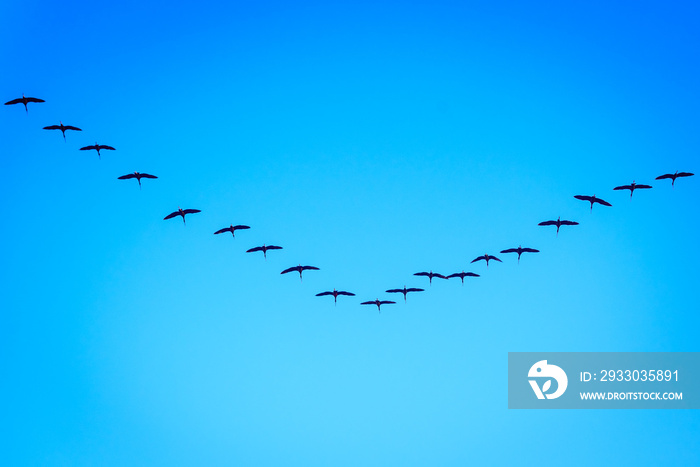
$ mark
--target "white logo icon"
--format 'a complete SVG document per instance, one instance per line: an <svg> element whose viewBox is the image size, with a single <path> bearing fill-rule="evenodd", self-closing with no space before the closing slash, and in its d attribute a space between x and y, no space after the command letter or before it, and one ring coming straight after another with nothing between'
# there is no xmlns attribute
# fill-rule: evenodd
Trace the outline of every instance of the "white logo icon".
<svg viewBox="0 0 700 467"><path fill-rule="evenodd" d="M551 379L548 379L543 385L541 390L536 380L530 379L529 382L538 399L555 399L561 396L566 390L568 383L568 379L566 374L559 366L547 364L547 360L543 360L534 364L530 369L528 373L528 378L553 378L557 383L557 388L555 392L548 394L547 393L551 386Z"/></svg>

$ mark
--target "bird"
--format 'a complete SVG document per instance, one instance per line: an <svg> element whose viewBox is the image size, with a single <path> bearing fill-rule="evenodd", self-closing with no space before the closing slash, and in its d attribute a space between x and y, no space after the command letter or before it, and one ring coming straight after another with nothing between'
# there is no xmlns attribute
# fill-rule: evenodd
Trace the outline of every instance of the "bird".
<svg viewBox="0 0 700 467"><path fill-rule="evenodd" d="M63 125L61 121L59 125L52 125L44 127L43 128L43 129L48 130L61 130L64 138L64 142L66 140L65 135L65 131L68 130L78 131L82 131L81 129L74 126L67 125Z"/></svg>
<svg viewBox="0 0 700 467"><path fill-rule="evenodd" d="M494 260L500 262L502 262L499 258L485 254L486 255L480 256L471 261L471 263L473 263L481 260L485 260L486 261L487 269L490 260Z"/></svg>
<svg viewBox="0 0 700 467"><path fill-rule="evenodd" d="M666 174L656 177L656 180L667 179L671 179L672 181L672 187L674 186L676 178L681 177L687 177L695 175L693 173L685 172L679 172L677 171L673 174Z"/></svg>
<svg viewBox="0 0 700 467"><path fill-rule="evenodd" d="M613 206L608 202L606 201L596 197L595 195L591 196L581 195L575 195L574 198L581 200L590 202L590 207L592 212L593 205L594 203L598 203L604 206Z"/></svg>
<svg viewBox="0 0 700 467"><path fill-rule="evenodd" d="M269 250L276 250L281 249L283 248L279 246L271 245L268 246L264 244L261 246L252 248L246 251L248 253L253 252L262 251L264 255L265 260L266 258L266 252Z"/></svg>
<svg viewBox="0 0 700 467"><path fill-rule="evenodd" d="M424 291L424 289L418 288L406 288L406 286L405 285L403 289L390 289L385 291L388 293L402 293L404 297L406 303L406 299L407 293L412 292L420 292Z"/></svg>
<svg viewBox="0 0 700 467"><path fill-rule="evenodd" d="M431 286L432 284L432 278L435 277L441 278L443 279L447 279L445 276L437 273L433 273L432 271L428 272L424 272L414 273L415 276L425 276L429 277L429 282Z"/></svg>
<svg viewBox="0 0 700 467"><path fill-rule="evenodd" d="M562 220L560 220L560 216L556 221L553 220L541 222L537 225L542 226L556 225L557 227L557 237L560 227L563 225L579 225L579 223L574 221Z"/></svg>
<svg viewBox="0 0 700 467"><path fill-rule="evenodd" d="M447 276L447 280L448 279L456 277L462 278L461 279L462 284L464 284L464 278L467 277L481 277L479 276L481 275L470 272L465 272L463 271L459 273L455 273Z"/></svg>
<svg viewBox="0 0 700 467"><path fill-rule="evenodd" d="M630 190L630 198L632 198L633 193L635 189L650 189L653 187L649 185L639 184L638 184L634 181L629 185L624 185L615 187L614 190L623 190L627 189Z"/></svg>
<svg viewBox="0 0 700 467"><path fill-rule="evenodd" d="M305 266L297 265L299 266L287 268L279 274L285 274L291 272L296 271L299 273L300 277L300 281L303 281L302 276L302 272L305 270L320 270L319 268L312 266Z"/></svg>
<svg viewBox="0 0 700 467"><path fill-rule="evenodd" d="M340 295L351 296L355 296L355 294L353 293L348 292L344 291L338 291L335 289L331 292L329 291L323 292L316 294L317 298L319 296L323 296L332 295L334 298L334 303L337 304L337 297Z"/></svg>
<svg viewBox="0 0 700 467"><path fill-rule="evenodd" d="M158 177L150 174L137 172L133 172L135 173L128 174L118 177L119 180L125 180L135 178L137 179L139 186L140 190L141 188L141 178L153 179L157 179Z"/></svg>
<svg viewBox="0 0 700 467"><path fill-rule="evenodd" d="M200 210L196 209L184 209L184 210L178 207L178 210L164 217L164 220L170 219L175 217L178 216L182 216L183 222L186 226L185 218L185 214L189 214L202 212Z"/></svg>
<svg viewBox="0 0 700 467"><path fill-rule="evenodd" d="M94 144L96 145L92 145L80 148L81 152L83 150L96 150L99 158L101 159L100 150L115 150L115 148L107 145L100 145L96 143Z"/></svg>
<svg viewBox="0 0 700 467"><path fill-rule="evenodd" d="M223 228L213 233L216 235L219 234L226 232L231 232L233 237L235 238L235 230L239 230L250 229L250 227L245 225L237 225L235 226L231 224L230 227Z"/></svg>
<svg viewBox="0 0 700 467"><path fill-rule="evenodd" d="M525 252L534 253L538 253L539 251L540 250L529 248L522 248L519 244L519 248L513 248L502 250L501 253L517 253L518 255L518 264L520 259L521 254Z"/></svg>
<svg viewBox="0 0 700 467"><path fill-rule="evenodd" d="M12 105L21 103L24 105L26 113L28 114L28 111L27 104L31 102L32 103L44 103L45 101L41 99L32 97L25 97L23 93L21 98L14 99L7 102L3 105Z"/></svg>
<svg viewBox="0 0 700 467"><path fill-rule="evenodd" d="M376 301L372 301L362 302L361 305L375 305L378 307L378 311L381 312L381 305L388 304L394 304L397 302L391 301L381 301L378 299L374 300Z"/></svg>

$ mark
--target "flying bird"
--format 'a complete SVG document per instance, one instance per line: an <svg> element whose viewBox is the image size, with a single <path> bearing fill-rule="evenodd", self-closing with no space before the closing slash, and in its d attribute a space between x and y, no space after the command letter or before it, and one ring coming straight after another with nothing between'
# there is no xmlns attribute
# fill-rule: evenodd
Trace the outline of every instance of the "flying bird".
<svg viewBox="0 0 700 467"><path fill-rule="evenodd" d="M305 266L297 265L299 266L289 268L284 270L279 274L284 274L296 271L297 272L299 273L300 277L300 281L303 281L302 276L302 272L305 270L319 270L319 268L312 266Z"/></svg>
<svg viewBox="0 0 700 467"><path fill-rule="evenodd" d="M374 300L376 301L372 301L362 302L361 305L375 305L378 307L378 311L381 312L381 305L388 304L394 304L397 302L391 301L381 301L378 299Z"/></svg>
<svg viewBox="0 0 700 467"><path fill-rule="evenodd" d="M560 227L563 225L579 225L579 223L574 221L562 220L560 220L560 217L555 221L552 220L548 221L541 222L537 225L542 226L556 225L557 229L557 237Z"/></svg>
<svg viewBox="0 0 700 467"><path fill-rule="evenodd" d="M445 276L437 273L433 273L432 271L428 272L424 272L414 273L415 276L424 276L429 277L429 282L431 286L432 284L432 279L433 277L437 277L443 279L448 279Z"/></svg>
<svg viewBox="0 0 700 467"><path fill-rule="evenodd" d="M251 227L244 225L235 225L235 226L231 224L230 227L223 228L213 233L216 235L219 234L226 232L231 232L233 237L235 238L235 230L243 230L248 229Z"/></svg>
<svg viewBox="0 0 700 467"><path fill-rule="evenodd" d="M630 198L632 198L633 193L635 189L650 189L653 187L649 185L639 184L638 184L634 181L633 180L632 184L619 186L614 188L614 190L630 190Z"/></svg>
<svg viewBox="0 0 700 467"><path fill-rule="evenodd" d="M248 253L253 252L262 251L264 255L265 260L266 258L266 252L269 250L276 250L281 249L283 248L279 246L271 245L268 246L264 244L261 246L252 248L246 251Z"/></svg>
<svg viewBox="0 0 700 467"><path fill-rule="evenodd" d="M479 276L481 275L470 272L465 272L463 271L459 273L455 273L447 276L447 280L448 279L456 277L462 278L461 279L462 284L464 284L464 278L467 277L481 277Z"/></svg>
<svg viewBox="0 0 700 467"><path fill-rule="evenodd" d="M353 293L348 292L344 291L338 291L335 289L331 292L329 291L323 292L316 294L317 298L318 296L322 296L333 295L335 304L337 304L337 297L340 295L351 296L355 296L355 294Z"/></svg>
<svg viewBox="0 0 700 467"><path fill-rule="evenodd" d="M694 174L693 173L685 172L679 172L677 171L673 174L666 174L656 177L656 180L667 179L671 179L672 181L672 187L674 186L676 178L693 176Z"/></svg>
<svg viewBox="0 0 700 467"><path fill-rule="evenodd" d="M198 213L202 211L201 210L195 209L184 209L184 210L178 207L178 210L164 217L164 220L170 219L175 217L178 216L182 216L183 222L186 226L185 218L185 215L188 214Z"/></svg>
<svg viewBox="0 0 700 467"><path fill-rule="evenodd" d="M418 288L406 288L406 286L405 285L403 289L390 289L385 292L390 293L402 293L404 297L406 303L406 299L407 293L412 292L420 292L424 291L424 289ZM370 302L373 303L375 302Z"/></svg>
<svg viewBox="0 0 700 467"><path fill-rule="evenodd" d="M27 104L31 102L32 103L44 103L45 101L41 99L32 97L26 97L25 98L24 93L21 98L14 99L7 102L3 105L12 105L21 103L24 105L26 113L28 114L28 111Z"/></svg>
<svg viewBox="0 0 700 467"><path fill-rule="evenodd" d="M471 263L473 263L481 260L485 260L488 269L488 265L490 260L494 260L500 262L502 262L499 258L486 254L482 256L480 256L471 261Z"/></svg>
<svg viewBox="0 0 700 467"><path fill-rule="evenodd" d="M80 148L80 150L96 150L99 158L101 159L100 150L115 150L115 148L107 145L100 145L96 143L94 144L96 145L92 145Z"/></svg>
<svg viewBox="0 0 700 467"><path fill-rule="evenodd" d="M595 195L591 196L581 195L575 195L574 198L581 200L590 202L590 207L592 212L593 204L595 203L602 204L600 205L607 206L612 206L611 204L606 201L596 197Z"/></svg>
<svg viewBox="0 0 700 467"><path fill-rule="evenodd" d="M540 250L529 248L522 248L519 244L519 248L513 248L502 250L501 253L517 253L518 255L518 264L520 259L521 254L525 252L534 253L538 253L539 251Z"/></svg>
<svg viewBox="0 0 700 467"><path fill-rule="evenodd" d="M153 179L157 179L158 177L150 174L137 172L136 172L129 174L118 177L119 180L124 180L136 178L138 182L140 190L141 188L141 178Z"/></svg>
<svg viewBox="0 0 700 467"><path fill-rule="evenodd" d="M78 131L82 131L81 129L73 126L67 125L63 125L61 121L59 125L52 125L44 127L43 128L43 129L48 130L61 130L64 138L64 142L66 140L65 135L65 131L68 130Z"/></svg>

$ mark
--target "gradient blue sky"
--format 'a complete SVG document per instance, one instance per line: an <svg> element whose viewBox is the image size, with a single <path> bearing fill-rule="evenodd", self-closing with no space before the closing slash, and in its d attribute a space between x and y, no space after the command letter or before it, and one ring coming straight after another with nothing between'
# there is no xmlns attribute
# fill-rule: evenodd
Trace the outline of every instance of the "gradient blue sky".
<svg viewBox="0 0 700 467"><path fill-rule="evenodd" d="M0 87L4 101L26 94L46 99L45 105L0 107L3 214L0 219L3 254L0 325L0 450L5 466L229 465L389 465L542 464L561 458L569 464L700 464L698 411L516 411L507 409L507 352L512 351L698 351L699 177L679 181L675 189L653 177L678 170L699 171L698 8L691 2L538 2L332 2L196 2L186 6L163 2L23 2L0 3ZM382 310L358 305L394 287L428 285L411 273L431 269L445 274L469 269L483 275L466 283L438 281L424 293ZM490 265L468 264L474 257L523 244L543 252ZM536 223L560 216L582 223L559 234ZM630 197L611 188L634 180L655 187ZM299 279L278 272L301 262L322 268ZM267 259L243 251L264 242L284 246ZM203 210L187 221L161 219L178 206ZM84 129L66 137L40 128L61 121ZM253 227L233 238L211 234L232 222ZM159 175L156 181L118 181L117 176L137 170ZM101 157L77 149L95 141L118 148ZM590 208L574 194L597 194L615 206ZM356 292L358 297L316 298L313 294L334 288Z"/></svg>

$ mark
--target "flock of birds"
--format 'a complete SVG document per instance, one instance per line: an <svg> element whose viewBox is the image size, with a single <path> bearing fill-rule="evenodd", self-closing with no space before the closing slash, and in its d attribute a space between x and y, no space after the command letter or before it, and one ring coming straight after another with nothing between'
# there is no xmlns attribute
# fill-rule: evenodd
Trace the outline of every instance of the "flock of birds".
<svg viewBox="0 0 700 467"><path fill-rule="evenodd" d="M463 271L446 276L432 271L426 272L416 272L414 276L428 277L430 286L434 277L447 280L454 278L460 278L463 285L465 277L480 277L477 273ZM557 220L549 220L538 223L542 226L556 226L556 236L562 226L576 226L578 222L562 219L558 216ZM611 207L611 203L595 196L581 195L574 195L577 200L589 202L591 211L594 204ZM658 176L656 180L670 179L673 188L678 178L691 177L694 173L679 171ZM146 173L135 172L117 177L119 180L136 179L141 190L141 179L157 179L157 177ZM5 105L23 104L28 114L28 103L45 103L42 99L23 96L9 101ZM186 226L185 215L200 213L199 209L179 209L165 216L164 221L180 216ZM66 138L65 131L83 131L79 128L59 122L59 125L50 125L42 128L46 130L60 130L65 142ZM637 184L634 180L631 184L614 187L613 190L629 190L631 199L635 190L652 189L648 184ZM501 254L517 253L518 264L523 253L539 253L538 249L518 247L501 250ZM301 281L303 271L312 271L320 269L314 266L304 266L300 265L284 269L281 274L298 272ZM251 229L246 225L236 225L232 224L213 233L217 235L229 232L235 239L235 231ZM316 294L316 296L333 296L335 304L339 296L355 296L354 293L334 289L333 291L326 291ZM405 286L401 289L387 289L386 293L401 293L406 303L408 293L423 292L422 288L409 288ZM279 245L263 245L246 250L247 253L262 251L266 260L268 251L281 250ZM81 147L82 151L95 150L101 159L100 150L114 151L115 147L95 143L89 146ZM370 301L361 302L361 305L375 305L381 313L381 305L395 304L395 301L377 299ZM499 258L493 255L485 254L474 259L471 263L484 261L488 269L489 261L503 262Z"/></svg>

